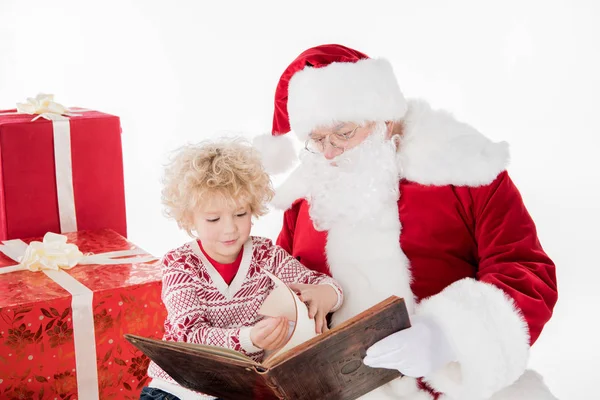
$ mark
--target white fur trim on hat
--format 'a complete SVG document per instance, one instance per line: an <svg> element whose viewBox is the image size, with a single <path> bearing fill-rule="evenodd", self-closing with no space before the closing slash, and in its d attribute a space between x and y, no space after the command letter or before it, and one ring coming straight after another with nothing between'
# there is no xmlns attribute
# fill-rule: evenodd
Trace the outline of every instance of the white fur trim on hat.
<svg viewBox="0 0 600 400"><path fill-rule="evenodd" d="M297 160L297 152L290 138L283 135L276 136L268 134L264 134L255 137L252 142L255 149L260 153L263 165L267 173L272 174L277 174L285 172L293 167Z"/></svg>
<svg viewBox="0 0 600 400"><path fill-rule="evenodd" d="M366 59L353 63L333 63L325 67L317 68L307 67L293 76L289 83L287 107L291 128L301 140L305 140L313 129L320 126L328 126L341 122L349 122L362 123L368 121L384 121L401 119L407 111L407 103L400 89L390 63L384 59Z"/></svg>
<svg viewBox="0 0 600 400"><path fill-rule="evenodd" d="M458 121L446 111L432 109L426 102L418 100L409 100L407 113L403 119L404 130L397 157L403 175L407 180L426 185L451 185L475 187L491 183L507 167L510 158L508 144L504 142L493 142L469 125ZM290 207L294 201L308 196L308 183L301 167L290 174L289 178L277 188L273 203L275 207L284 210Z"/></svg>

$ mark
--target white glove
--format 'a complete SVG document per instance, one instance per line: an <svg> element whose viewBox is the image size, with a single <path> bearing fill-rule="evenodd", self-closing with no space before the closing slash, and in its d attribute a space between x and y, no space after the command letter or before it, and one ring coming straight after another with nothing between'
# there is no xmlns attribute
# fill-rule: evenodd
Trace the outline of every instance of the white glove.
<svg viewBox="0 0 600 400"><path fill-rule="evenodd" d="M367 349L366 356L363 361L365 365L375 368L395 369L404 375L417 378L426 376L450 362L456 361L455 353L439 325L431 319L432 318L412 316L411 321L411 327L393 334L379 341Z"/></svg>

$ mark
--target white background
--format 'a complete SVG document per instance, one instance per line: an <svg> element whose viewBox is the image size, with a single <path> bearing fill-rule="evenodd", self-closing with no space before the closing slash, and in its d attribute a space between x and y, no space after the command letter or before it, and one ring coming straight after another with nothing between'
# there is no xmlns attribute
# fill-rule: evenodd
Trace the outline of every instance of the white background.
<svg viewBox="0 0 600 400"><path fill-rule="evenodd" d="M161 215L160 180L167 150L223 132L240 132L248 138L270 130L274 89L281 72L303 49L325 43L342 43L371 55L387 57L394 66L401 86L407 97L421 97L469 122L494 140L507 140L513 149L510 170L538 227L541 242L558 266L560 298L555 314L532 351L531 365L543 374L556 395L562 399L594 399L598 376L598 318L600 266L598 258L600 216L599 103L600 81L600 7L596 1L413 1L296 1L220 1L78 1L0 0L0 108L13 108L16 102L41 92L54 93L62 104L96 109L122 117L129 232L132 240L158 256L188 239L174 224ZM281 213L274 213L256 222L254 233L275 238L281 225Z"/></svg>

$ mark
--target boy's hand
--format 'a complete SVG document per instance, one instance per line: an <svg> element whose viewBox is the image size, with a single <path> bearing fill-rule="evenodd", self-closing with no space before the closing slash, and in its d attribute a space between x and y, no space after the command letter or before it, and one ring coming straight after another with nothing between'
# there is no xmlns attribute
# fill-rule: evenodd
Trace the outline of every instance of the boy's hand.
<svg viewBox="0 0 600 400"><path fill-rule="evenodd" d="M268 318L258 322L250 331L250 339L255 346L264 350L275 350L283 346L287 339L289 328L288 320L284 317L278 317L276 318Z"/></svg>
<svg viewBox="0 0 600 400"><path fill-rule="evenodd" d="M330 312L337 303L338 299L338 295L336 291L331 285L325 284L320 285L298 284L290 284L289 287L297 293L301 301L307 303L309 311L309 317L315 319L315 323L316 333L320 333L328 331L326 319L327 314Z"/></svg>

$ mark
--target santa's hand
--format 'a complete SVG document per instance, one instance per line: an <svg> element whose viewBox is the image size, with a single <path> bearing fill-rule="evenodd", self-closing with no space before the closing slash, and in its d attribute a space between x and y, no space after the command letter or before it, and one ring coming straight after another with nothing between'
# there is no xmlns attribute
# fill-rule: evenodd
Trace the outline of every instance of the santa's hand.
<svg viewBox="0 0 600 400"><path fill-rule="evenodd" d="M331 285L325 284L314 285L306 284L290 284L289 287L297 293L301 301L305 302L308 306L309 318L315 318L315 329L316 333L320 333L328 331L326 319L327 314L335 307L338 301L338 295L336 290Z"/></svg>
<svg viewBox="0 0 600 400"><path fill-rule="evenodd" d="M450 362L457 360L453 350L441 328L430 318L413 316L411 320L412 326L407 329L397 332L381 340L367 349L367 355L363 361L365 365L375 368L395 369L404 375L417 378L426 376Z"/></svg>

